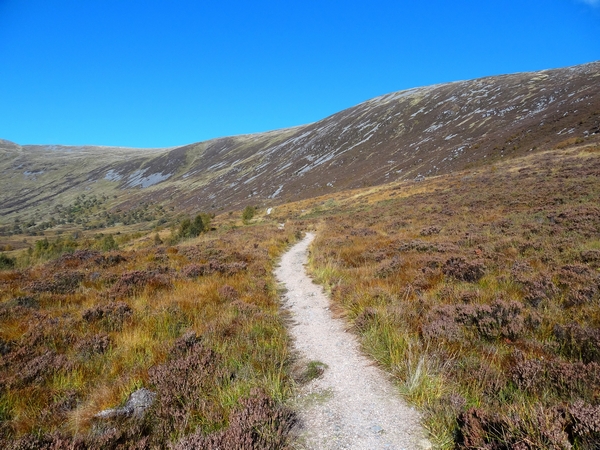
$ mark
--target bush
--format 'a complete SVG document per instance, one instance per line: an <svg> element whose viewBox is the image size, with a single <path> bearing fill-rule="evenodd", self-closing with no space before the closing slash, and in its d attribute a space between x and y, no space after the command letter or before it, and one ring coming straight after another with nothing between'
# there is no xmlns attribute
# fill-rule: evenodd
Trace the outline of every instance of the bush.
<svg viewBox="0 0 600 450"><path fill-rule="evenodd" d="M247 270L248 264L242 261L227 263L222 263L212 259L208 264L192 264L183 268L181 273L186 277L191 278L208 275L215 273L219 273L225 275L234 275L240 272Z"/></svg>
<svg viewBox="0 0 600 450"><path fill-rule="evenodd" d="M187 434L194 430L202 421L210 428L224 423L223 410L219 407L215 393L231 375L223 368L221 356L204 346L191 336L186 336L185 341L178 341L174 353L175 357L163 364L152 367L149 371L149 380L153 390L157 393L156 403L153 407L153 413L156 419L156 431L162 436L170 436L175 433Z"/></svg>
<svg viewBox="0 0 600 450"><path fill-rule="evenodd" d="M84 311L82 315L83 320L88 323L99 323L99 325L108 331L120 331L126 319L130 318L133 314L133 310L125 302L112 302L107 304L95 306Z"/></svg>
<svg viewBox="0 0 600 450"><path fill-rule="evenodd" d="M113 299L123 298L138 295L147 289L151 292L164 289L170 289L172 286L172 282L168 274L158 272L158 271L138 271L124 272L109 291L109 297Z"/></svg>
<svg viewBox="0 0 600 450"><path fill-rule="evenodd" d="M242 214L242 218L244 222L244 223L248 223L254 216L256 212L256 208L252 206L248 205L243 211Z"/></svg>
<svg viewBox="0 0 600 450"><path fill-rule="evenodd" d="M101 250L105 251L116 250L118 249L118 246L112 234L108 234L110 235L103 236L100 241L99 245Z"/></svg>
<svg viewBox="0 0 600 450"><path fill-rule="evenodd" d="M0 253L0 270L12 269L15 265L15 259L7 256L6 254Z"/></svg>
<svg viewBox="0 0 600 450"><path fill-rule="evenodd" d="M470 328L477 332L480 337L487 340L495 340L501 338L516 340L525 330L525 321L522 312L522 306L517 302L506 302L498 299L490 305L443 305L435 307L428 315L422 327L422 335L428 339L438 339L450 341L458 341L464 337L463 328Z"/></svg>
<svg viewBox="0 0 600 450"><path fill-rule="evenodd" d="M32 256L38 260L48 260L59 256L65 253L73 252L78 248L78 244L74 239L58 237L55 241L50 241L46 238L36 241Z"/></svg>
<svg viewBox="0 0 600 450"><path fill-rule="evenodd" d="M290 440L290 433L296 421L295 415L290 409L277 404L260 390L254 389L250 396L242 399L238 408L232 412L229 428L207 436L199 430L181 440L174 446L174 450L183 450L203 448L209 450L227 448L245 450L274 450L284 448L289 448Z"/></svg>
<svg viewBox="0 0 600 450"><path fill-rule="evenodd" d="M475 261L470 263L459 257L452 257L447 260L444 266L443 271L445 275L449 276L461 281L476 282L484 276L485 272L485 267L481 261Z"/></svg>
<svg viewBox="0 0 600 450"><path fill-rule="evenodd" d="M560 353L567 358L574 360L580 360L585 363L594 362L600 363L600 330L594 327L583 327L574 322L565 326L558 324L555 325L553 331L554 337L559 345Z"/></svg>
<svg viewBox="0 0 600 450"><path fill-rule="evenodd" d="M177 238L180 239L193 238L199 236L203 232L208 231L211 217L207 214L202 213L198 215L192 220L189 218L185 218L180 222L179 227L177 233Z"/></svg>
<svg viewBox="0 0 600 450"><path fill-rule="evenodd" d="M109 347L111 343L109 335L103 333L99 333L80 340L75 344L75 348L78 352L78 353L84 357L90 357L97 354L104 354ZM91 315L96 315L96 313L92 311Z"/></svg>

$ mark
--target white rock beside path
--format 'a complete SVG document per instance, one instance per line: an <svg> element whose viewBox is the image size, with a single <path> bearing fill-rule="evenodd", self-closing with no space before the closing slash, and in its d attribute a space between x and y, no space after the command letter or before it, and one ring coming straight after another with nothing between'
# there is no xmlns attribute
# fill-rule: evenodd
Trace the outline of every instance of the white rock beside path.
<svg viewBox="0 0 600 450"><path fill-rule="evenodd" d="M297 431L299 448L310 449L398 449L427 449L431 447L419 422L420 417L417 411L402 400L388 377L361 353L359 343L353 334L345 332L346 323L341 319L334 319L329 309L329 300L321 287L315 284L306 274L304 266L307 260L307 250L315 235L309 233L304 240L292 247L283 257L275 273L277 278L288 289L284 300L294 319L289 331L294 339L296 348L307 361L319 361L327 365L323 375L302 387L298 398L300 425Z"/></svg>

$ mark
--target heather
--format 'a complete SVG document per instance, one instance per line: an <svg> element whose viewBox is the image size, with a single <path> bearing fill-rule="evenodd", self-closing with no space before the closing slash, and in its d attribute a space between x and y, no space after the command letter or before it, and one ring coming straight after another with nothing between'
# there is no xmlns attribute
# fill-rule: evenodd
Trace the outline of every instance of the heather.
<svg viewBox="0 0 600 450"><path fill-rule="evenodd" d="M600 206L600 161L596 147L540 153L447 176L354 192L355 196L338 196L310 213L320 217L319 235L312 249L311 270L316 278L329 287L336 312L347 317L368 352L393 375L405 397L425 411L427 428L440 448L500 449L594 449L600 440Z"/></svg>
<svg viewBox="0 0 600 450"><path fill-rule="evenodd" d="M69 249L57 248L55 240L42 240L33 251L17 257L15 263L3 265L0 277L0 447L17 449L40 448L115 448L284 448L295 416L283 403L291 391L289 344L279 307L277 288L271 274L276 259L298 235L291 222L284 231L268 220L235 229L234 221L223 221L211 230L199 226L200 220L185 221L174 230L172 239L164 232L162 241L179 242L170 246L144 235L134 236L131 245L102 249L98 239L80 239ZM143 388L152 392L154 401L144 413L98 416L99 411L124 407L131 394Z"/></svg>
<svg viewBox="0 0 600 450"><path fill-rule="evenodd" d="M344 316L366 351L392 375L402 396L424 412L426 429L439 448L492 449L594 449L600 439L600 147L588 145L534 153L516 159L474 164L470 169L446 175L353 190L277 206L270 216L259 207L240 221L230 214L184 218L169 230L154 229L149 233L71 236L40 238L30 252L11 251L0 259L0 444L8 448L288 448L295 417L287 406L296 382L307 382L326 369L314 361L306 367L292 369L293 360L272 272L275 261L304 228L316 230L317 238L311 249L310 272L331 293L333 314ZM132 393L146 387L156 396L142 416L94 417L102 410L125 407Z"/></svg>

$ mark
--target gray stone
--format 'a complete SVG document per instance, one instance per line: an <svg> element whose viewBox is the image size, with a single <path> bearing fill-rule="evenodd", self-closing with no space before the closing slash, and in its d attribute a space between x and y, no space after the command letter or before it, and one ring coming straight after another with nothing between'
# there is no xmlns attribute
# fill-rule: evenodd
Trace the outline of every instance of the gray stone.
<svg viewBox="0 0 600 450"><path fill-rule="evenodd" d="M123 407L103 410L94 416L97 418L106 419L118 417L132 417L141 418L146 410L151 406L157 394L145 388L141 388L131 394L127 402Z"/></svg>
<svg viewBox="0 0 600 450"><path fill-rule="evenodd" d="M136 416L141 417L145 411L147 409L151 406L157 394L145 388L142 388L132 393L126 405L133 410L133 415Z"/></svg>
<svg viewBox="0 0 600 450"><path fill-rule="evenodd" d="M383 433L383 431L384 431L382 427L376 424L371 427L371 429L372 431L379 434Z"/></svg>

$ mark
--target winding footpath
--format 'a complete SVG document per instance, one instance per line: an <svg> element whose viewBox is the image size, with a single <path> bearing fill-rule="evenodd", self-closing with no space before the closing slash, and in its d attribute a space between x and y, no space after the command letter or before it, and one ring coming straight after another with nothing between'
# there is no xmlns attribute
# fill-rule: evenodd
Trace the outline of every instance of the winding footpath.
<svg viewBox="0 0 600 450"><path fill-rule="evenodd" d="M292 315L290 332L294 339L296 349L306 361L319 361L327 366L322 376L310 382L301 388L297 399L301 425L297 429L299 449L357 449L372 450L379 449L400 450L427 449L431 448L420 425L418 412L404 403L388 377L360 352L359 343L353 334L345 332L346 323L342 320L333 318L329 308L329 300L320 286L314 284L305 271L308 247L315 236L309 232L306 237L287 252L275 272L276 278L288 288L283 302Z"/></svg>

